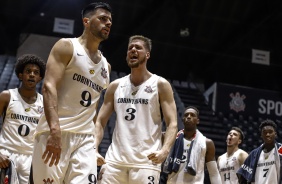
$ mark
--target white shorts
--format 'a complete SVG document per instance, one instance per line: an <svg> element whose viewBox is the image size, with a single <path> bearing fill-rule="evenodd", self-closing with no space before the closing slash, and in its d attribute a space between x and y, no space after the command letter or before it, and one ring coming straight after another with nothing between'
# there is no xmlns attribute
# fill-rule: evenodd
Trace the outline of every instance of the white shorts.
<svg viewBox="0 0 282 184"><path fill-rule="evenodd" d="M62 132L62 150L60 160L57 166L53 165L51 168L49 165L44 163L42 156L46 148L46 142L49 133L43 133L36 136L35 141L32 164L33 170L33 179L35 184L39 184L49 180L51 184L52 179L55 184L81 184L85 183L90 184L96 184L97 170L97 161L95 147L94 135L86 134L81 134L66 132Z"/></svg>
<svg viewBox="0 0 282 184"><path fill-rule="evenodd" d="M156 170L150 169L137 168L120 166L107 163L102 166L98 177L98 184L159 184L160 172Z"/></svg>
<svg viewBox="0 0 282 184"><path fill-rule="evenodd" d="M1 149L0 152L4 155L9 156L9 159L13 161L17 173L18 179L20 184L27 184L29 180L30 170L31 165L32 155L30 155L14 153L5 149Z"/></svg>

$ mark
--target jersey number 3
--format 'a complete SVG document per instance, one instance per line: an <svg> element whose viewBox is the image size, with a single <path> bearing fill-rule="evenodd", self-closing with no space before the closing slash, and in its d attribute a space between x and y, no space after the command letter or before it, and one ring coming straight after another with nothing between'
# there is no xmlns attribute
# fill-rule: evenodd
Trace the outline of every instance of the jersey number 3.
<svg viewBox="0 0 282 184"><path fill-rule="evenodd" d="M129 113L125 116L125 120L130 121L134 119L135 119L135 114L133 113L136 113L136 109L132 108L130 108L126 109L126 112Z"/></svg>

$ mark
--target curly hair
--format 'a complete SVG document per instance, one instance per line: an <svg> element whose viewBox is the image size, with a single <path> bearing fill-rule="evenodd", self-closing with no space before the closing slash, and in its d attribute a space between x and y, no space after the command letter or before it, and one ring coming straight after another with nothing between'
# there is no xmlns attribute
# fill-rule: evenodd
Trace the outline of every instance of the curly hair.
<svg viewBox="0 0 282 184"><path fill-rule="evenodd" d="M276 132L277 126L276 124L273 120L267 119L263 121L262 121L259 127L260 132L262 132L263 127L268 126L272 126Z"/></svg>
<svg viewBox="0 0 282 184"><path fill-rule="evenodd" d="M15 72L18 78L20 73L23 73L24 69L27 64L34 64L38 66L40 70L40 77L43 79L45 75L46 63L39 57L33 54L25 54L21 56L20 56L17 61L15 65Z"/></svg>

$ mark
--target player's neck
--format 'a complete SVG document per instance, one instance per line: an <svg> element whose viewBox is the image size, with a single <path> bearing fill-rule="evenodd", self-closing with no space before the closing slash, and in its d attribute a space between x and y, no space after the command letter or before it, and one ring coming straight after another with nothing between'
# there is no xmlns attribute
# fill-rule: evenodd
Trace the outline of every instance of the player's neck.
<svg viewBox="0 0 282 184"><path fill-rule="evenodd" d="M230 157L231 156L239 149L238 146L230 146L232 147L227 147L227 157Z"/></svg>
<svg viewBox="0 0 282 184"><path fill-rule="evenodd" d="M153 75L147 70L132 70L130 75L130 79L131 83L135 86L139 86L140 85L150 78Z"/></svg>
<svg viewBox="0 0 282 184"><path fill-rule="evenodd" d="M275 143L271 144L264 144L264 146L263 151L267 153L268 152L269 152L275 147Z"/></svg>
<svg viewBox="0 0 282 184"><path fill-rule="evenodd" d="M184 135L185 139L190 140L194 139L196 134L196 130L192 131L185 131L184 129Z"/></svg>
<svg viewBox="0 0 282 184"><path fill-rule="evenodd" d="M86 35L81 35L83 36L78 37L78 40L83 47L85 48L86 52L88 52L89 55L96 54L98 53L98 49L100 44L100 40L97 39L97 41L95 38L91 38Z"/></svg>
<svg viewBox="0 0 282 184"><path fill-rule="evenodd" d="M29 90L25 89L21 87L22 88L18 88L18 91L22 98L25 102L31 104L35 102L37 98L37 93L35 89Z"/></svg>

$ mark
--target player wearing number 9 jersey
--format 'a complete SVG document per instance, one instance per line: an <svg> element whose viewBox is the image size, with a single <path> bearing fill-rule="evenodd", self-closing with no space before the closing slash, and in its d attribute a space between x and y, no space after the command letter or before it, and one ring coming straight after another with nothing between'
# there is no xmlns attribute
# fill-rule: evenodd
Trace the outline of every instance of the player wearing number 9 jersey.
<svg viewBox="0 0 282 184"><path fill-rule="evenodd" d="M96 112L102 90L108 88L109 80L110 66L106 59L98 49L101 42L108 38L112 23L111 12L111 7L106 3L99 2L95 3L91 3L82 10L82 19L84 27L83 34L77 38L62 38L54 45L51 51L47 62L46 75L43 85L44 114L41 117L35 133L35 141L32 167L33 165L33 177L34 183L38 184L43 182L60 184L64 183L73 184L84 183L95 184L97 172L95 141L94 133Z"/></svg>
<svg viewBox="0 0 282 184"><path fill-rule="evenodd" d="M96 147L101 142L106 124L113 111L116 111L116 123L112 138L112 143L108 149L105 159L97 152L98 165L106 164L101 167L98 180L101 184L136 184L153 183L158 184L159 180L161 163L165 160L175 139L177 131L176 107L171 86L167 80L148 71L146 67L147 61L150 57L151 45L151 40L141 35L131 36L129 40L127 55L127 63L131 70L131 74L128 75L111 83L106 91L104 101L97 118L95 134L96 138ZM162 134L162 120L161 111L166 124L166 132L163 144L161 140Z"/></svg>
<svg viewBox="0 0 282 184"><path fill-rule="evenodd" d="M33 138L33 134L38 123L40 115L43 111L43 99L42 95L36 92L36 85L44 78L45 68L45 63L42 59L35 55L27 54L19 57L15 67L15 72L21 82L21 86L18 88L6 90L0 93L0 113L3 119L3 123L0 135L0 168L3 169L8 167L11 161L12 161L17 172L17 176L20 184L24 184L28 183L34 142Z"/></svg>

